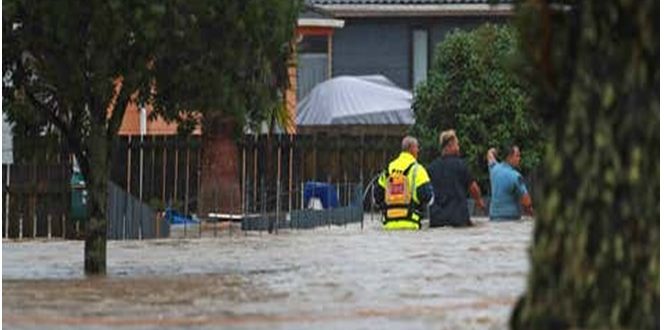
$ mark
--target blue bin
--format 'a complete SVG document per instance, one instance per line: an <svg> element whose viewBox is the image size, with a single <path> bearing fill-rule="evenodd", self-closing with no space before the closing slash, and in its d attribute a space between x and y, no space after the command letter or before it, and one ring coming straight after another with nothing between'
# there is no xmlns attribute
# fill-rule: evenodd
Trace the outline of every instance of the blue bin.
<svg viewBox="0 0 664 330"><path fill-rule="evenodd" d="M335 186L331 184L322 182L315 182L311 181L305 183L304 188L304 205L309 205L310 198L318 198L321 202L324 209L335 208L339 206L337 191Z"/></svg>

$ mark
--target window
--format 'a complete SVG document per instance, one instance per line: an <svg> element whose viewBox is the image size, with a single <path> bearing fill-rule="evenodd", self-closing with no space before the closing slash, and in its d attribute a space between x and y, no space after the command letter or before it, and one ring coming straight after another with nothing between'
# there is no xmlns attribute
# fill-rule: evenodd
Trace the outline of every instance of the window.
<svg viewBox="0 0 664 330"><path fill-rule="evenodd" d="M313 36L305 35L299 43L298 46L298 53L322 53L327 54L328 50L328 36Z"/></svg>
<svg viewBox="0 0 664 330"><path fill-rule="evenodd" d="M412 87L413 89L421 82L426 80L428 68L428 31L423 29L417 29L412 31L412 77Z"/></svg>
<svg viewBox="0 0 664 330"><path fill-rule="evenodd" d="M298 45L297 91L297 96L298 102L304 98L317 84L328 79L330 74L330 59L328 53L328 45L329 41L328 36L304 36Z"/></svg>

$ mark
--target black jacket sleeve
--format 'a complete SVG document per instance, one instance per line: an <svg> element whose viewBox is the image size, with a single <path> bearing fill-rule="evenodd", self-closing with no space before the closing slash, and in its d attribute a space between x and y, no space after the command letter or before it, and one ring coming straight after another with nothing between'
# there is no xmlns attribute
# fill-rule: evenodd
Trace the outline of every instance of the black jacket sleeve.
<svg viewBox="0 0 664 330"><path fill-rule="evenodd" d="M385 169L381 174L381 176L374 182L373 197L374 200L376 204L382 210L386 209L385 198L385 188L378 182L380 182L382 178L384 181L384 177L386 172Z"/></svg>

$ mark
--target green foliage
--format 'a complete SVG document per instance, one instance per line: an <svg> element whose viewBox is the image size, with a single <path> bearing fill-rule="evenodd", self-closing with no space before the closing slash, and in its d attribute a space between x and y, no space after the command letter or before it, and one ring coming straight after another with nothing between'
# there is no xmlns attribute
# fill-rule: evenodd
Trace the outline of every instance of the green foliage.
<svg viewBox="0 0 664 330"><path fill-rule="evenodd" d="M522 329L548 329L571 328L596 329L659 329L659 170L659 4L656 0L637 1L629 0L601 1L568 1L568 6L550 8L548 2L524 2L519 8L518 23L523 36L522 45L528 60L524 72L534 87L534 102L545 118L550 136L543 162L542 189L535 229L533 245L530 250L531 268L527 290L514 311L511 327Z"/></svg>
<svg viewBox="0 0 664 330"><path fill-rule="evenodd" d="M282 94L288 86L287 65L292 52L291 44L300 4L298 0L246 0L242 1L173 1L166 5L159 26L168 26L167 30L159 33L154 50L154 69L151 73L156 82L156 94L151 95L151 101L156 107L157 113L169 120L179 120L184 122L184 128L189 131L195 127L196 120L201 118L205 131L215 131L218 117L232 118L238 123L237 127L242 128L244 123L254 126L265 120L280 116L284 112L281 108Z"/></svg>
<svg viewBox="0 0 664 330"><path fill-rule="evenodd" d="M216 125L215 117L232 117L241 125L246 121L254 124L271 117L279 118L282 91L287 87L287 61L292 50L290 46L300 3L296 0L190 1L173 0L160 3L140 0L130 1L66 1L62 2L13 0L3 3L3 104L10 120L16 123L15 130L19 138L35 136L49 126L58 130L79 160L84 175L90 179L94 172L105 178L109 175L106 164L91 164L93 155L102 153L100 160L106 162L110 151L107 145L115 138L128 103L136 91L136 102L153 102L158 113L168 120L180 120L182 132L191 131L201 118L211 118L209 127ZM113 105L112 116L108 116L109 105Z"/></svg>
<svg viewBox="0 0 664 330"><path fill-rule="evenodd" d="M207 121L203 128L215 128L218 117L231 117L241 124L246 120L259 121L272 115L280 100L280 94L287 84L287 60L300 1L266 0L215 1L211 0L171 0L158 3L145 0L36 1L28 0L8 0L3 3L3 104L11 120L33 132L50 125L59 132L77 158L88 186L91 210L85 249L85 271L104 273L105 269L106 186L110 171L110 147L115 139L129 101L154 103L157 112L167 119L184 122L182 131L190 131L201 117Z"/></svg>
<svg viewBox="0 0 664 330"><path fill-rule="evenodd" d="M541 157L543 141L540 125L529 101L529 91L512 68L519 62L516 33L512 27L487 24L469 32L457 30L450 34L436 49L433 65L426 82L416 87L414 107L416 123L410 132L421 139L422 160L427 162L439 155L438 134L445 129L455 128L460 141L461 149L468 161L472 172L486 189L488 176L484 157L489 147L499 148L508 143L515 143L522 148L522 167L527 171L538 165Z"/></svg>

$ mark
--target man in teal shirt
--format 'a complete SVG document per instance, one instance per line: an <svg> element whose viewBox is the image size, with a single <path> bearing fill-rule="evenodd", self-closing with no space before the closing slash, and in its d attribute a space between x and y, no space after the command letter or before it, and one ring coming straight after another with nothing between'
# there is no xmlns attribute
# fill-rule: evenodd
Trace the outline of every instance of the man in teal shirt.
<svg viewBox="0 0 664 330"><path fill-rule="evenodd" d="M517 170L520 164L521 156L519 148L514 144L505 149L504 162L497 162L496 157L496 150L492 147L487 153L487 160L490 174L491 188L491 200L489 214L491 221L512 220L517 220L521 218L521 206L526 214L532 215L532 202L522 176Z"/></svg>

